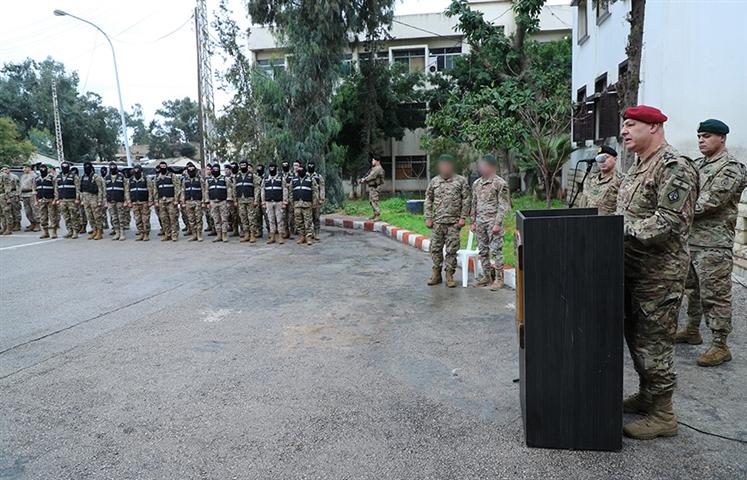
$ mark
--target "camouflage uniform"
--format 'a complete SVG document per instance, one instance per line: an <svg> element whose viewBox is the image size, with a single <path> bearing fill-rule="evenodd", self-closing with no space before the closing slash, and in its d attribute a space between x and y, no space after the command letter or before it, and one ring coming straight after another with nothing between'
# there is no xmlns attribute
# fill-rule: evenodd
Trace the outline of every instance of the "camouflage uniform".
<svg viewBox="0 0 747 480"><path fill-rule="evenodd" d="M319 197L317 203L312 208L312 215L314 234L315 240L319 240L321 227L321 209L326 200L326 195L325 191L326 189L324 176L316 172L311 175L312 177L317 184L319 192Z"/></svg>
<svg viewBox="0 0 747 480"><path fill-rule="evenodd" d="M678 312L682 297L689 260L687 240L691 225L698 188L698 176L689 159L681 155L666 142L647 159L637 158L622 181L618 198L617 213L624 216L625 276L625 337L639 378L641 391L656 396L666 395L674 390L676 383L674 364L674 341Z"/></svg>
<svg viewBox="0 0 747 480"><path fill-rule="evenodd" d="M460 245L460 232L461 228L458 224L460 219L465 219L469 213L470 199L469 187L467 181L463 176L455 174L449 178L444 178L439 175L433 178L427 188L424 209L425 218L433 222L430 251L433 262L433 268L440 271L444 262L444 247L446 248L445 265L446 272L452 274L456 271L457 261L456 254Z"/></svg>
<svg viewBox="0 0 747 480"><path fill-rule="evenodd" d="M128 226L130 222L129 212L125 206L129 188L129 182L120 171L113 175L111 173L105 177L104 181L106 190L106 199L110 213L112 227L115 232L115 238L121 240L125 239L124 232L125 226Z"/></svg>
<svg viewBox="0 0 747 480"><path fill-rule="evenodd" d="M183 204L182 212L186 213L188 230L192 236L192 240L202 241L203 219L203 205L208 203L207 185L200 175L196 173L194 177L187 175L182 179L182 192L181 196Z"/></svg>
<svg viewBox="0 0 747 480"><path fill-rule="evenodd" d="M290 238L295 232L295 221L294 214L292 185L293 175L289 173L283 173L283 174L287 189L287 195L288 201L284 208L284 217L285 237Z"/></svg>
<svg viewBox="0 0 747 480"><path fill-rule="evenodd" d="M487 276L495 277L494 273L496 269L502 275L503 263L503 223L506 212L510 209L511 205L510 195L507 182L497 175L493 175L491 178L485 179L481 177L473 182L471 201L471 220L475 227L479 256L483 270ZM493 233L493 228L497 226L501 228L497 233ZM491 263L491 255L494 259L494 267Z"/></svg>
<svg viewBox="0 0 747 480"><path fill-rule="evenodd" d="M56 238L59 226L60 216L59 207L56 202L58 196L56 178L49 172L45 177L40 177L36 179L32 187L32 196L39 212L39 218L41 226L44 231L44 239L48 234L49 227L54 231L52 237Z"/></svg>
<svg viewBox="0 0 747 480"><path fill-rule="evenodd" d="M84 207L87 218L95 232L103 231L103 221L102 214L105 201L105 185L103 180L100 175L93 173L90 175L84 174L80 179L81 203Z"/></svg>
<svg viewBox="0 0 747 480"><path fill-rule="evenodd" d="M2 172L0 175L0 224L3 228L1 233L7 235L12 233L15 223L12 208L12 200L18 195L13 178L12 180L13 175L7 172Z"/></svg>
<svg viewBox="0 0 747 480"><path fill-rule="evenodd" d="M33 191L36 181L36 175L32 172L30 173L24 173L20 179L20 194L26 216L31 225L28 228L29 231L34 230L38 230L39 218L39 213L38 208L33 198Z"/></svg>
<svg viewBox="0 0 747 480"><path fill-rule="evenodd" d="M689 272L685 286L688 299L688 309L689 325L698 329L702 318L705 314L706 324L716 335L722 335L724 339L732 330L731 313L731 301L732 295L731 276L733 264L733 249L737 209L741 194L747 182L745 167L733 156L726 149L712 158L700 158L694 161L700 175L700 193L696 203L694 220L688 241L691 257Z"/></svg>
<svg viewBox="0 0 747 480"><path fill-rule="evenodd" d="M227 237L229 225L229 210L227 202L232 202L234 198L233 186L230 178L223 175L217 177L211 176L206 177L206 182L210 207L210 212L218 235L216 241L219 240L227 241Z"/></svg>
<svg viewBox="0 0 747 480"><path fill-rule="evenodd" d="M240 171L235 177L234 192L236 199L238 214L244 237L244 241L249 241L254 238L257 230L257 211L260 201L260 178L251 171L244 173Z"/></svg>
<svg viewBox="0 0 747 480"><path fill-rule="evenodd" d="M604 177L601 171L589 177L583 185L583 191L580 199L577 204L578 207L582 207L597 208L600 215L611 215L615 213L616 209L618 193L622 180L622 176L616 169Z"/></svg>
<svg viewBox="0 0 747 480"><path fill-rule="evenodd" d="M181 195L180 180L178 175L171 173L164 174L160 173L154 179L155 188L153 190L153 197L158 207L158 213L164 234L163 240L170 240L177 241L180 229L179 224L179 217L178 206L181 202Z"/></svg>
<svg viewBox="0 0 747 480"><path fill-rule="evenodd" d="M64 238L77 238L81 225L79 215L80 187L80 178L72 173L61 173L56 180L60 214L64 220L67 232Z"/></svg>
<svg viewBox="0 0 747 480"><path fill-rule="evenodd" d="M149 240L149 235L151 228L151 205L153 202L153 193L154 187L153 182L144 175L137 179L134 175L129 179L129 186L126 192L126 200L128 205L132 204L132 211L134 215L137 232L137 240Z"/></svg>
<svg viewBox="0 0 747 480"><path fill-rule="evenodd" d="M312 206L318 202L318 186L309 173L302 178L298 177L294 177L292 182L294 211L296 228L299 236L298 243L311 243L313 236Z"/></svg>
<svg viewBox="0 0 747 480"><path fill-rule="evenodd" d="M278 174L274 176L268 176L263 180L261 188L261 202L265 208L270 222L270 232L271 238L277 234L285 236L284 213L284 209L287 204L288 198L288 191L286 183L282 175Z"/></svg>
<svg viewBox="0 0 747 480"><path fill-rule="evenodd" d="M21 227L21 205L21 185L19 177L11 173L10 177L14 185L15 195L10 198L10 202L12 211L13 221L13 229L16 231L20 231Z"/></svg>
<svg viewBox="0 0 747 480"><path fill-rule="evenodd" d="M385 176L385 171L380 165L376 165L361 179L361 183L367 184L369 198L369 202L373 210L373 214L372 218L378 218L381 213L379 202L380 190L381 185L383 185Z"/></svg>

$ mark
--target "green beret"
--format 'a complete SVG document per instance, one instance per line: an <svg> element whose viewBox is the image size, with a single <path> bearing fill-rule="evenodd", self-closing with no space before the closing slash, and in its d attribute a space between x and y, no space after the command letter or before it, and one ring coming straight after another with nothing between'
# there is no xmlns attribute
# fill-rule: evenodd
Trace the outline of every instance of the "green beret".
<svg viewBox="0 0 747 480"><path fill-rule="evenodd" d="M438 161L441 162L447 162L452 163L456 160L452 154L444 153L439 156Z"/></svg>
<svg viewBox="0 0 747 480"><path fill-rule="evenodd" d="M715 119L707 119L699 124L698 128L697 133L712 133L721 135L725 135L729 133L729 127L723 122L719 120Z"/></svg>
<svg viewBox="0 0 747 480"><path fill-rule="evenodd" d="M497 159L494 155L489 153L490 154L485 154L481 159L492 166L497 166Z"/></svg>

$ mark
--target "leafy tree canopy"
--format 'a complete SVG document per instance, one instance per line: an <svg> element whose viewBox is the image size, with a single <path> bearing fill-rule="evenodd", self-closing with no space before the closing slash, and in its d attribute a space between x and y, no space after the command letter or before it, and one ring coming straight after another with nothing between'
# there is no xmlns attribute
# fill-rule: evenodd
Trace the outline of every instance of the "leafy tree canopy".
<svg viewBox="0 0 747 480"><path fill-rule="evenodd" d="M22 138L13 120L7 117L0 117L0 164L16 165L25 162L35 150L33 144L29 141Z"/></svg>

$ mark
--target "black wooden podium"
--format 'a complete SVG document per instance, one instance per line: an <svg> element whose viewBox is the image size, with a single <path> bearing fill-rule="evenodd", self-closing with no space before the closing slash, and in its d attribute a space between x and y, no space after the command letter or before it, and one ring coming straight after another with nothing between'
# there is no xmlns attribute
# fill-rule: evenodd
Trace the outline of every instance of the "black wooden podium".
<svg viewBox="0 0 747 480"><path fill-rule="evenodd" d="M623 314L623 221L621 216L597 216L597 209L556 209L552 210L528 210L517 212L516 254L517 262L517 324L520 358L520 394L526 444L531 447L595 450L617 450L621 449L622 405Z"/></svg>

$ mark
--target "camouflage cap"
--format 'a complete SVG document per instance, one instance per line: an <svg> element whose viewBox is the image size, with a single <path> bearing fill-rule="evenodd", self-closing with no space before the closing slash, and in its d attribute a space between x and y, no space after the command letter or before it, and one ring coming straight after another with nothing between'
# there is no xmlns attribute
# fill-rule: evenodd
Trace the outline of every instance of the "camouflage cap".
<svg viewBox="0 0 747 480"><path fill-rule="evenodd" d="M485 154L482 158L483 161L491 165L492 166L497 166L497 159L494 154L487 153L489 154Z"/></svg>
<svg viewBox="0 0 747 480"><path fill-rule="evenodd" d="M455 157L451 154L447 153L443 153L438 157L438 161L441 162L454 163L455 161Z"/></svg>

